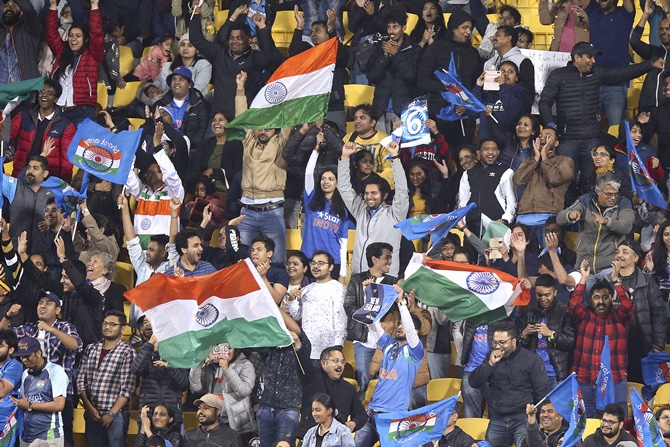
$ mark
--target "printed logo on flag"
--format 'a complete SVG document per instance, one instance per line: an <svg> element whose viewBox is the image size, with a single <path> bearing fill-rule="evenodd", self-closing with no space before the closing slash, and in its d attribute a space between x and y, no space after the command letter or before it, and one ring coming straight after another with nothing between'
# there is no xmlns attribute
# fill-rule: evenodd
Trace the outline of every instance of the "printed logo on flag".
<svg viewBox="0 0 670 447"><path fill-rule="evenodd" d="M610 371L608 366L601 362L600 367L600 368L603 374L603 379L602 383L600 387L601 396L605 396L605 392L608 385Z"/></svg>
<svg viewBox="0 0 670 447"><path fill-rule="evenodd" d="M277 104L282 102L286 98L288 91L286 87L283 83L277 81L270 84L266 87L264 95L267 102L271 104Z"/></svg>
<svg viewBox="0 0 670 447"><path fill-rule="evenodd" d="M195 318L198 323L204 327L208 327L215 323L219 316L219 311L213 304L207 304L202 306L197 310Z"/></svg>
<svg viewBox="0 0 670 447"><path fill-rule="evenodd" d="M487 272L474 272L469 274L466 280L466 285L470 291L480 294L490 294L495 292L500 287L500 283L493 273Z"/></svg>
<svg viewBox="0 0 670 447"><path fill-rule="evenodd" d="M388 438L389 441L394 441L398 443L405 443L422 433L428 431L432 431L435 425L437 414L432 411L426 414L419 414L400 419L393 420L391 423Z"/></svg>
<svg viewBox="0 0 670 447"><path fill-rule="evenodd" d="M81 163L95 172L95 174L115 174L118 170L122 154L120 150L103 139L102 143L97 139L88 139L90 140L81 139L76 150L74 158L76 162ZM113 147L104 147L109 145Z"/></svg>
<svg viewBox="0 0 670 447"><path fill-rule="evenodd" d="M670 380L670 363L666 362L661 362L663 363L658 363L658 367L656 371L656 378L658 383L662 383L669 382Z"/></svg>

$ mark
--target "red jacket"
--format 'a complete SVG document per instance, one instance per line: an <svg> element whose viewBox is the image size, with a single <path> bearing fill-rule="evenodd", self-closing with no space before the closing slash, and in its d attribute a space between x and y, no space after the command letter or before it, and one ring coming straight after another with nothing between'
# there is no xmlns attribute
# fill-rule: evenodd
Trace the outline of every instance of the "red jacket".
<svg viewBox="0 0 670 447"><path fill-rule="evenodd" d="M80 55L73 77L73 100L75 105L90 105L95 107L97 100L97 84L99 67L104 57L104 34L102 24L102 17L99 9L90 10L89 20L90 26L89 47ZM47 17L46 36L47 42L54 56L54 64L51 75L58 69L60 57L64 46L68 44L63 41L58 30L58 11L49 9Z"/></svg>
<svg viewBox="0 0 670 447"><path fill-rule="evenodd" d="M69 183L71 182L73 166L67 158L67 151L76 131L74 124L61 115L58 108L43 135L42 144L49 137L53 138L55 147L47 158L49 165L49 171L51 175L59 177ZM12 118L11 139L19 138L15 145L14 162L12 176L16 178L27 163L27 159L35 136L37 124L37 112L32 109L23 111Z"/></svg>

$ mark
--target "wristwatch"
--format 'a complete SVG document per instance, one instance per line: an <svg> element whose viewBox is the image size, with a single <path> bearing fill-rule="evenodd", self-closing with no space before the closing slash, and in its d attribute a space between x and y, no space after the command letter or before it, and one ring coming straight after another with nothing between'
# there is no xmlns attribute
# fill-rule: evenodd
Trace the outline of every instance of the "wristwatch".
<svg viewBox="0 0 670 447"><path fill-rule="evenodd" d="M32 406L32 402L29 402L28 404L27 411L32 412L33 410Z"/></svg>
<svg viewBox="0 0 670 447"><path fill-rule="evenodd" d="M115 417L115 413L111 410L107 410L109 411L105 411L103 414L109 415L113 417L113 418Z"/></svg>

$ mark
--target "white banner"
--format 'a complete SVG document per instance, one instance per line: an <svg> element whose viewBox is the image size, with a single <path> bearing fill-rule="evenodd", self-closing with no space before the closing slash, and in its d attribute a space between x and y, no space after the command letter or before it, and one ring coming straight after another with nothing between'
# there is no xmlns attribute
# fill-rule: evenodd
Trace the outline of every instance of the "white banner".
<svg viewBox="0 0 670 447"><path fill-rule="evenodd" d="M537 50L521 49L521 53L530 59L534 65L535 81L535 96L532 108L532 114L539 114L539 110L538 105L541 93L550 72L557 68L566 66L571 60L571 53Z"/></svg>

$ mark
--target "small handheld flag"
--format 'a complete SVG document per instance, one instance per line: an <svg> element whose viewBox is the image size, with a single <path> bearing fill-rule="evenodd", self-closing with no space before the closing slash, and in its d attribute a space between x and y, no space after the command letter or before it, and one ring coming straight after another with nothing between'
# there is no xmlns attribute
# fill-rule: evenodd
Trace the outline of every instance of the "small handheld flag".
<svg viewBox="0 0 670 447"><path fill-rule="evenodd" d="M654 415L647 405L642 399L635 388L631 388L630 400L632 405L638 444L641 447L665 447L664 439Z"/></svg>
<svg viewBox="0 0 670 447"><path fill-rule="evenodd" d="M420 239L428 235L432 234L434 240L439 240L473 209L477 206L474 202L464 207L449 213L441 214L434 214L430 215L426 214L412 217L394 225L394 228L399 228L407 240L413 240Z"/></svg>
<svg viewBox="0 0 670 447"><path fill-rule="evenodd" d="M663 197L658 187L651 177L645 165L641 161L640 157L636 149L630 133L630 127L628 121L624 119L626 137L631 185L633 190L639 198L648 203L659 207L664 210L667 208L667 203Z"/></svg>
<svg viewBox="0 0 670 447"><path fill-rule="evenodd" d="M608 336L606 335L601 354L600 365L600 369L596 381L596 397L595 395L596 407L598 410L603 411L606 405L615 402L614 383L611 369L610 354L610 346Z"/></svg>
<svg viewBox="0 0 670 447"><path fill-rule="evenodd" d="M365 288L365 304L353 314L352 318L360 323L367 324L380 321L381 319L388 311L397 298L399 294L392 285L387 285L372 283Z"/></svg>
<svg viewBox="0 0 670 447"><path fill-rule="evenodd" d="M546 396L543 400L547 399L551 402L555 409L565 420L569 422L569 428L564 434L562 447L573 447L582 440L582 435L586 427L586 418L585 407L580 389L576 378L576 374L572 373Z"/></svg>

